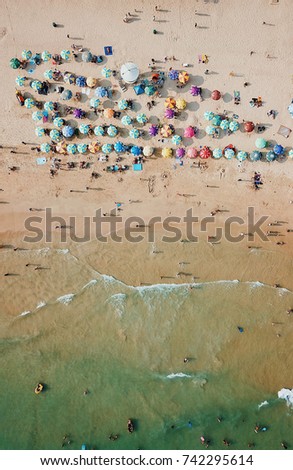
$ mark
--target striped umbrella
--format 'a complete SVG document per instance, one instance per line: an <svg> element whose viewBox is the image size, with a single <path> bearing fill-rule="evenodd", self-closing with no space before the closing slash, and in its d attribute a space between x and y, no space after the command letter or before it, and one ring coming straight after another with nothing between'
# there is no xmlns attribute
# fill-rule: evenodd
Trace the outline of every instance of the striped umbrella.
<svg viewBox="0 0 293 470"><path fill-rule="evenodd" d="M71 55L71 52L68 50L64 50L66 49L62 50L60 54L62 58L62 59L66 60L70 60L69 59Z"/></svg>
<svg viewBox="0 0 293 470"><path fill-rule="evenodd" d="M165 111L164 116L168 119L173 119L175 114L175 113L174 109L168 108L166 108Z"/></svg>
<svg viewBox="0 0 293 470"><path fill-rule="evenodd" d="M187 154L189 158L196 158L198 156L198 152L196 148L190 148L187 150Z"/></svg>
<svg viewBox="0 0 293 470"><path fill-rule="evenodd" d="M50 60L52 56L52 54L48 51L46 50L42 52L41 57L44 62L46 62Z"/></svg>
<svg viewBox="0 0 293 470"><path fill-rule="evenodd" d="M114 150L118 153L123 153L125 151L125 147L123 143L121 141L117 141L114 145Z"/></svg>
<svg viewBox="0 0 293 470"><path fill-rule="evenodd" d="M26 77L21 77L23 76L18 75L15 80L15 81L18 86L23 86L25 85Z"/></svg>
<svg viewBox="0 0 293 470"><path fill-rule="evenodd" d="M77 143L77 149L78 153L83 154L85 154L87 152L88 148L87 144L83 143L79 143L78 145Z"/></svg>
<svg viewBox="0 0 293 470"><path fill-rule="evenodd" d="M90 129L90 125L86 124L80 124L79 129L80 133L86 135L89 133Z"/></svg>
<svg viewBox="0 0 293 470"><path fill-rule="evenodd" d="M105 87L97 87L95 91L95 95L100 98L104 97L108 97L109 96L109 92L107 88Z"/></svg>
<svg viewBox="0 0 293 470"><path fill-rule="evenodd" d="M71 126L64 126L62 130L62 133L64 137L69 138L73 136L75 132L74 128Z"/></svg>
<svg viewBox="0 0 293 470"><path fill-rule="evenodd" d="M20 59L14 58L13 57L10 61L10 67L14 69L18 69L20 67L21 63L19 60Z"/></svg>
<svg viewBox="0 0 293 470"><path fill-rule="evenodd" d="M290 149L288 155L292 160L293 158L293 149Z"/></svg>
<svg viewBox="0 0 293 470"><path fill-rule="evenodd" d="M214 113L210 111L206 111L204 114L204 119L208 121L210 121L214 118L215 114Z"/></svg>
<svg viewBox="0 0 293 470"><path fill-rule="evenodd" d="M228 130L229 128L230 123L229 120L225 119L223 120L222 120L220 124L220 128L223 130Z"/></svg>
<svg viewBox="0 0 293 470"><path fill-rule="evenodd" d="M191 138L195 136L195 132L194 127L190 126L189 126L185 129L184 133L184 137L189 138Z"/></svg>
<svg viewBox="0 0 293 470"><path fill-rule="evenodd" d="M170 137L174 132L174 128L173 126L169 124L166 124L162 126L160 130L161 135L166 138Z"/></svg>
<svg viewBox="0 0 293 470"><path fill-rule="evenodd" d="M64 121L65 122L63 118L59 117L56 117L53 122L54 126L58 128L60 128L64 125Z"/></svg>
<svg viewBox="0 0 293 470"><path fill-rule="evenodd" d="M75 144L68 144L67 147L67 152L70 154L76 154L77 152L77 145Z"/></svg>
<svg viewBox="0 0 293 470"><path fill-rule="evenodd" d="M76 79L74 74L68 72L64 74L63 78L65 83L70 84L74 84Z"/></svg>
<svg viewBox="0 0 293 470"><path fill-rule="evenodd" d="M47 101L49 102L45 102L44 105L44 109L47 111L53 111L54 109L54 102L52 101Z"/></svg>
<svg viewBox="0 0 293 470"><path fill-rule="evenodd" d="M40 147L41 151L41 152L45 153L49 153L51 150L51 145L48 143L42 143Z"/></svg>
<svg viewBox="0 0 293 470"><path fill-rule="evenodd" d="M147 123L148 119L146 115L143 113L139 113L138 115L137 113L136 119L138 123L143 124Z"/></svg>
<svg viewBox="0 0 293 470"><path fill-rule="evenodd" d="M155 91L156 93L156 89L153 85L149 85L145 87L145 93L147 96L151 96L154 95Z"/></svg>
<svg viewBox="0 0 293 470"><path fill-rule="evenodd" d="M110 108L106 108L105 110L104 108L104 113L103 113L105 118L110 119L114 116L114 110Z"/></svg>
<svg viewBox="0 0 293 470"><path fill-rule="evenodd" d="M56 147L56 151L61 154L66 154L67 150L67 147L65 141L63 141L58 143L57 143Z"/></svg>
<svg viewBox="0 0 293 470"><path fill-rule="evenodd" d="M238 130L240 126L238 121L231 121L229 125L229 129L233 132L237 131Z"/></svg>
<svg viewBox="0 0 293 470"><path fill-rule="evenodd" d="M118 131L117 127L113 126L115 125L110 125L107 130L107 134L111 137L115 137L118 133Z"/></svg>
<svg viewBox="0 0 293 470"><path fill-rule="evenodd" d="M177 70L171 69L168 74L168 77L172 80L178 80L179 76L179 71Z"/></svg>
<svg viewBox="0 0 293 470"><path fill-rule="evenodd" d="M214 126L210 125L209 124L206 128L206 133L209 135L214 135L216 131L216 128Z"/></svg>
<svg viewBox="0 0 293 470"><path fill-rule="evenodd" d="M89 152L94 154L94 153L98 152L98 151L100 147L99 143L96 141L92 141L88 146L88 148Z"/></svg>
<svg viewBox="0 0 293 470"><path fill-rule="evenodd" d="M68 89L64 90L61 94L61 99L66 100L68 100L72 98L72 91Z"/></svg>
<svg viewBox="0 0 293 470"><path fill-rule="evenodd" d="M105 134L105 129L104 127L99 125L100 126L96 126L94 129L94 134L97 136L104 136Z"/></svg>
<svg viewBox="0 0 293 470"><path fill-rule="evenodd" d="M25 100L24 104L27 109L30 109L34 107L35 106L35 102L32 98L29 98L25 99ZM43 115L42 116L43 118Z"/></svg>
<svg viewBox="0 0 293 470"><path fill-rule="evenodd" d="M59 142L63 139L62 134L59 130L55 129L52 129L50 132L50 139L55 142Z"/></svg>
<svg viewBox="0 0 293 470"><path fill-rule="evenodd" d="M85 87L86 85L86 77L82 76L78 76L76 79L76 85L80 87Z"/></svg>
<svg viewBox="0 0 293 470"><path fill-rule="evenodd" d="M90 62L92 59L92 53L89 51L84 51L82 54L82 61L85 62Z"/></svg>
<svg viewBox="0 0 293 470"><path fill-rule="evenodd" d="M172 143L176 145L179 145L182 141L182 137L178 135L174 134L176 135L173 135L172 139Z"/></svg>
<svg viewBox="0 0 293 470"><path fill-rule="evenodd" d="M103 67L102 71L101 72L103 77L108 78L110 78L112 74L112 73L111 69L107 68L108 67Z"/></svg>
<svg viewBox="0 0 293 470"><path fill-rule="evenodd" d="M191 92L189 93L193 96L199 96L201 93L201 88L196 86L192 85L189 91Z"/></svg>
<svg viewBox="0 0 293 470"><path fill-rule="evenodd" d="M212 120L212 124L215 126L220 126L222 119L220 115L215 115Z"/></svg>
<svg viewBox="0 0 293 470"><path fill-rule="evenodd" d="M257 140L256 138L255 145L257 149L262 149L266 147L267 143L267 141L263 138L258 138Z"/></svg>
<svg viewBox="0 0 293 470"><path fill-rule="evenodd" d="M180 98L176 100L176 105L177 109L182 110L184 110L185 109L187 104L185 100L182 98Z"/></svg>
<svg viewBox="0 0 293 470"><path fill-rule="evenodd" d="M255 150L250 153L249 157L251 161L259 161L261 159L262 155L261 151Z"/></svg>
<svg viewBox="0 0 293 470"><path fill-rule="evenodd" d="M129 131L129 136L134 139L135 139L139 138L140 134L138 129L134 128Z"/></svg>
<svg viewBox="0 0 293 470"><path fill-rule="evenodd" d="M21 54L22 58L25 60L29 60L32 56L32 52L29 50L23 50Z"/></svg>
<svg viewBox="0 0 293 470"><path fill-rule="evenodd" d="M153 137L157 135L159 131L159 129L157 125L152 124L149 128L149 135Z"/></svg>
<svg viewBox="0 0 293 470"><path fill-rule="evenodd" d="M91 97L90 103L90 107L94 108L98 108L98 107L100 104L100 100L97 98L93 97L92 99Z"/></svg>
<svg viewBox="0 0 293 470"><path fill-rule="evenodd" d="M137 146L132 146L131 151L132 155L137 156L141 155L142 151L141 147Z"/></svg>
<svg viewBox="0 0 293 470"><path fill-rule="evenodd" d="M147 157L149 157L149 156L153 155L154 151L154 148L150 146L145 146L143 149L143 155Z"/></svg>
<svg viewBox="0 0 293 470"><path fill-rule="evenodd" d="M224 151L224 155L226 159L230 160L231 159L235 156L235 151L231 148L226 148Z"/></svg>
<svg viewBox="0 0 293 470"><path fill-rule="evenodd" d="M199 155L201 159L206 159L210 157L211 157L212 154L210 150L207 146L204 146L200 151Z"/></svg>
<svg viewBox="0 0 293 470"><path fill-rule="evenodd" d="M237 156L236 154L236 158L240 161L243 161L247 159L248 155L248 153L244 151L238 151Z"/></svg>
<svg viewBox="0 0 293 470"><path fill-rule="evenodd" d="M266 156L266 160L269 162L271 162L275 160L276 158L276 154L271 150L267 152L265 158Z"/></svg>
<svg viewBox="0 0 293 470"><path fill-rule="evenodd" d="M181 148L176 149L176 156L179 158L183 158L185 155L185 149L183 147L179 147Z"/></svg>
<svg viewBox="0 0 293 470"><path fill-rule="evenodd" d="M38 80L35 80L30 83L31 88L35 90L36 91L37 91L41 90L43 85L42 86L42 82Z"/></svg>
<svg viewBox="0 0 293 470"><path fill-rule="evenodd" d="M107 143L108 144L104 144L102 147L102 151L104 154L108 154L112 152L113 148L113 146L111 144Z"/></svg>
<svg viewBox="0 0 293 470"><path fill-rule="evenodd" d="M35 129L35 133L37 136L38 137L44 137L45 135L45 129L41 127L36 127Z"/></svg>
<svg viewBox="0 0 293 470"><path fill-rule="evenodd" d="M212 153L213 154L213 158L218 159L222 157L222 149L220 148L215 148Z"/></svg>
<svg viewBox="0 0 293 470"><path fill-rule="evenodd" d="M121 121L123 125L128 126L132 124L133 122L132 118L130 116L126 115L122 117Z"/></svg>
<svg viewBox="0 0 293 470"><path fill-rule="evenodd" d="M93 88L96 87L97 83L97 79L93 77L88 77L86 81L86 83L89 88Z"/></svg>
<svg viewBox="0 0 293 470"><path fill-rule="evenodd" d="M169 97L165 100L164 104L166 108L170 108L172 109L176 107L176 101L173 97Z"/></svg>
<svg viewBox="0 0 293 470"><path fill-rule="evenodd" d="M280 156L278 155L283 155L285 150L283 146L279 144L276 144L273 149L273 151L276 155Z"/></svg>
<svg viewBox="0 0 293 470"><path fill-rule="evenodd" d="M185 71L183 71L179 73L178 79L180 83L185 84L189 81L189 74Z"/></svg>
<svg viewBox="0 0 293 470"><path fill-rule="evenodd" d="M44 74L43 74L46 79L49 80L53 79L53 70L51 69L49 69L45 71Z"/></svg>
<svg viewBox="0 0 293 470"><path fill-rule="evenodd" d="M173 156L173 150L170 148L163 148L162 151L162 156L165 158L169 158Z"/></svg>
<svg viewBox="0 0 293 470"><path fill-rule="evenodd" d="M118 101L118 108L121 110L126 110L128 107L128 103L126 99L122 99Z"/></svg>
<svg viewBox="0 0 293 470"><path fill-rule="evenodd" d="M32 115L32 119L35 121L39 121L42 120L44 116L43 112L42 112L38 110L39 111L35 111Z"/></svg>

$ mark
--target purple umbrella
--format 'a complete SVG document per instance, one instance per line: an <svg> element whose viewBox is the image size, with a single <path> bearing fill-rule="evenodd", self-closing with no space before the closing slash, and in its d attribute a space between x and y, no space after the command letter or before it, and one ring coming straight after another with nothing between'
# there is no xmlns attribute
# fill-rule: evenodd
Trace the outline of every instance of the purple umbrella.
<svg viewBox="0 0 293 470"><path fill-rule="evenodd" d="M174 118L175 113L174 109L168 108L165 109L165 114L164 114L167 119L171 119Z"/></svg>
<svg viewBox="0 0 293 470"><path fill-rule="evenodd" d="M191 85L190 92L193 97L194 96L199 96L201 91L201 88L193 85L192 87Z"/></svg>
<svg viewBox="0 0 293 470"><path fill-rule="evenodd" d="M176 155L179 159L180 158L184 157L185 153L185 149L181 147L177 149L176 151Z"/></svg>
<svg viewBox="0 0 293 470"><path fill-rule="evenodd" d="M73 114L75 118L82 118L83 116L83 111L81 109L75 108Z"/></svg>
<svg viewBox="0 0 293 470"><path fill-rule="evenodd" d="M168 75L171 80L177 80L179 77L179 71L177 70L172 70L174 69L170 70Z"/></svg>
<svg viewBox="0 0 293 470"><path fill-rule="evenodd" d="M156 136L158 133L158 126L154 125L151 125L149 128L149 135L152 136Z"/></svg>

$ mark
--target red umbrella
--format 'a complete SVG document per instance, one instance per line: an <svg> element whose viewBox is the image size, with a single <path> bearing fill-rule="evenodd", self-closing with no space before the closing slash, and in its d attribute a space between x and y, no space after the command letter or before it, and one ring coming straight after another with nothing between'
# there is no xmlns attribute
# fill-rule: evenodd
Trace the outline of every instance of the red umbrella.
<svg viewBox="0 0 293 470"><path fill-rule="evenodd" d="M211 157L211 152L209 148L205 146L200 150L199 156L203 159L206 159L210 157Z"/></svg>
<svg viewBox="0 0 293 470"><path fill-rule="evenodd" d="M220 91L216 90L214 90L211 95L212 99L215 100L219 100L221 98L221 94Z"/></svg>
<svg viewBox="0 0 293 470"><path fill-rule="evenodd" d="M184 133L184 137L190 138L194 137L195 134L194 129L192 126L188 126L185 130Z"/></svg>
<svg viewBox="0 0 293 470"><path fill-rule="evenodd" d="M254 130L254 126L255 127L253 122L249 121L247 122L245 122L244 127L245 131L248 132L252 132Z"/></svg>

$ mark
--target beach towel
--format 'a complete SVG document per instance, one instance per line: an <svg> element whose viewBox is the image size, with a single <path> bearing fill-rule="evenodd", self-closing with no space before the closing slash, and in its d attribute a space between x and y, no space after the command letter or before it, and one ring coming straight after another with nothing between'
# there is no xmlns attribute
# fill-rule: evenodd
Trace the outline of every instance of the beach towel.
<svg viewBox="0 0 293 470"><path fill-rule="evenodd" d="M281 125L278 130L277 133L277 134L281 135L286 138L288 138L292 130L289 128L285 126Z"/></svg>
<svg viewBox="0 0 293 470"><path fill-rule="evenodd" d="M36 64L33 60L29 60L27 64L26 71L30 74L32 74L36 68Z"/></svg>
<svg viewBox="0 0 293 470"><path fill-rule="evenodd" d="M106 56L113 55L113 51L112 46L105 46L104 48L104 52Z"/></svg>
<svg viewBox="0 0 293 470"><path fill-rule="evenodd" d="M46 161L46 157L38 157L36 160L37 165L41 165L45 164L47 160Z"/></svg>
<svg viewBox="0 0 293 470"><path fill-rule="evenodd" d="M136 171L141 171L143 168L142 164L133 164L133 170Z"/></svg>

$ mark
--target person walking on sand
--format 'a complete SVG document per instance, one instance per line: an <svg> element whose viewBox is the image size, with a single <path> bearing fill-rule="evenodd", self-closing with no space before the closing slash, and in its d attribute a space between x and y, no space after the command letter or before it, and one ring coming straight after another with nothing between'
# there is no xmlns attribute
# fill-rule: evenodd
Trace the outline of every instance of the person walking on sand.
<svg viewBox="0 0 293 470"><path fill-rule="evenodd" d="M155 23L156 19L155 14L153 17L153 20Z"/></svg>

